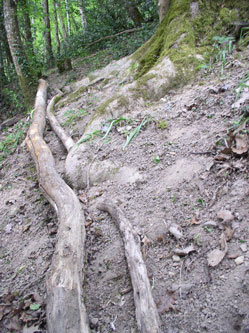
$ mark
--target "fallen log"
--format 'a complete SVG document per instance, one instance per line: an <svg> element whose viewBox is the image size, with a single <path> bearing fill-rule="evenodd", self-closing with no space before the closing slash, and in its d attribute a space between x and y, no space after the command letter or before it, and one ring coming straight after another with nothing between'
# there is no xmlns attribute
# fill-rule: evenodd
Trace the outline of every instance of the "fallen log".
<svg viewBox="0 0 249 333"><path fill-rule="evenodd" d="M160 321L157 309L153 299L149 279L148 279L146 266L143 259L139 244L139 239L136 240L136 235L131 224L125 216L122 210L110 200L106 199L97 207L101 210L109 213L115 221L123 238L125 252L134 293L134 299L136 310L136 318L139 331L143 333L160 333Z"/></svg>
<svg viewBox="0 0 249 333"><path fill-rule="evenodd" d="M32 122L26 138L26 144L35 162L39 181L39 185L44 194L56 211L58 219L58 225L57 242L50 269L46 279L47 291L47 324L49 333L90 333L85 307L83 301L82 283L83 279L83 252L85 239L84 218L83 212L77 197L71 188L64 182L55 169L55 163L51 152L48 146L43 139L43 133L45 126L45 117L47 97L47 84L45 80L40 80L35 103L35 109Z"/></svg>

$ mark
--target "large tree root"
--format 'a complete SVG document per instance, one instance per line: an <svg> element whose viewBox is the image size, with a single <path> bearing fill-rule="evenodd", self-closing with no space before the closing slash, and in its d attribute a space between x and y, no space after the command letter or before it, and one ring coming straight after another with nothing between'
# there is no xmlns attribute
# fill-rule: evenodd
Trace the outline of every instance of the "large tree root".
<svg viewBox="0 0 249 333"><path fill-rule="evenodd" d="M101 210L108 212L116 222L122 235L125 249L125 253L131 278L134 294L134 299L136 310L136 316L138 328L142 333L160 333L160 322L158 312L152 296L150 284L147 274L147 270L142 257L138 238L136 241L136 235L130 223L120 208L114 204L111 200L106 200L97 207Z"/></svg>
<svg viewBox="0 0 249 333"><path fill-rule="evenodd" d="M49 148L43 139L43 133L45 125L45 117L47 94L47 84L45 80L40 80L36 98L33 120L27 135L26 142L28 148L36 164L40 187L49 201L55 209L58 217L58 227L57 242L52 262L51 268L47 276L46 282L47 286L47 321L49 333L61 333L65 332L76 333L89 333L90 331L82 296L83 266L83 253L85 237L84 220L84 216L79 202L74 192L61 178L56 171L53 157Z"/></svg>

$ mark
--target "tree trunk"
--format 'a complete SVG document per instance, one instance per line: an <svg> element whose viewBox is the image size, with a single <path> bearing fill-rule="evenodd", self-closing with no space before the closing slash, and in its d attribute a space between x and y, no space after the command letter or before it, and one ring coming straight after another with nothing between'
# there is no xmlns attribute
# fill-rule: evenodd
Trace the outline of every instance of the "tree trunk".
<svg viewBox="0 0 249 333"><path fill-rule="evenodd" d="M2 50L3 49L2 47L2 43L0 39L0 95L1 97L1 92L3 88L7 83L7 78L5 74L4 66L4 62Z"/></svg>
<svg viewBox="0 0 249 333"><path fill-rule="evenodd" d="M86 17L85 16L84 1L82 0L78 0L78 4L80 12L81 21L82 29L83 32L86 31L87 25Z"/></svg>
<svg viewBox="0 0 249 333"><path fill-rule="evenodd" d="M17 18L17 8L15 2L12 0L4 0L4 10L5 26L9 45L11 53L15 68L18 78L21 89L24 96L25 102L27 106L31 106L33 102L34 96L34 91L32 87L33 80L29 66L23 47L20 35Z"/></svg>
<svg viewBox="0 0 249 333"><path fill-rule="evenodd" d="M65 0L66 12L67 24L67 28L68 34L70 37L71 33L71 26L70 22L69 9L68 0Z"/></svg>
<svg viewBox="0 0 249 333"><path fill-rule="evenodd" d="M125 3L129 16L134 23L136 27L141 25L144 21L143 17L138 9L136 5L129 0L125 0Z"/></svg>
<svg viewBox="0 0 249 333"><path fill-rule="evenodd" d="M53 8L54 14L55 30L55 34L57 46L57 50L58 56L61 52L61 48L59 34L58 20L57 13L57 8L56 8L57 6L56 2L58 1L54 0L53 1Z"/></svg>
<svg viewBox="0 0 249 333"><path fill-rule="evenodd" d="M27 4L27 0L21 0L20 2L19 0L20 6L20 8L22 11L24 21L25 29L25 38L28 43L29 47L32 51L33 53L33 39L31 29L31 25L29 13L29 9Z"/></svg>
<svg viewBox="0 0 249 333"><path fill-rule="evenodd" d="M44 19L45 27L44 35L45 39L46 53L46 62L48 67L50 67L53 65L54 61L53 53L52 48L51 33L50 24L49 9L49 5L48 0L43 0Z"/></svg>
<svg viewBox="0 0 249 333"><path fill-rule="evenodd" d="M161 22L166 14L169 8L170 4L170 1L172 0L158 0L158 6L159 18L159 22Z"/></svg>
<svg viewBox="0 0 249 333"><path fill-rule="evenodd" d="M64 39L68 38L67 37L67 33L63 18L61 12L61 8L60 3L57 3L56 1L56 6L59 19L61 27L63 34Z"/></svg>
<svg viewBox="0 0 249 333"><path fill-rule="evenodd" d="M238 2L233 2L229 0L206 1L202 2L189 0L171 0L167 13L152 38L133 54L133 59L138 62L138 67L136 73L136 78L138 79L146 74L150 75L150 70L156 66L162 67L156 73L166 71L170 62L172 69L168 84L164 83L161 95L165 95L167 89L184 84L194 78L198 67L201 64L209 61L208 57L213 51L213 37L225 35L230 30L234 21L243 21L248 18L249 4L249 0L242 0ZM166 73L161 77L166 79ZM168 5L168 1L162 3ZM158 78L153 80L158 82Z"/></svg>
<svg viewBox="0 0 249 333"><path fill-rule="evenodd" d="M45 118L47 94L47 84L45 80L40 80L39 86L36 97L35 110L32 122L26 138L26 144L36 164L40 188L56 211L58 218L58 223L57 242L52 262L52 266L47 276L47 316L48 332L53 333L90 333L85 307L83 301L82 285L83 281L83 268L84 258L83 253L85 238L84 217L80 203L77 197L70 187L64 182L55 169L55 163L51 151L43 139L43 133L46 121Z"/></svg>
<svg viewBox="0 0 249 333"><path fill-rule="evenodd" d="M79 25L75 19L74 15L72 15L72 22L75 30L73 31L77 31L76 32L80 30L79 27Z"/></svg>

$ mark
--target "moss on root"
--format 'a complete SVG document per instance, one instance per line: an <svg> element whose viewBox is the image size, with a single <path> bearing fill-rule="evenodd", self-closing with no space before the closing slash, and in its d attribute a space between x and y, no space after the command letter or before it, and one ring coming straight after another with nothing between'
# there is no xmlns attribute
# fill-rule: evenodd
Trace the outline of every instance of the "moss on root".
<svg viewBox="0 0 249 333"><path fill-rule="evenodd" d="M88 86L83 86L81 87L75 91L69 94L69 95L65 100L61 101L58 105L59 108L63 107L68 104L72 102L76 101L80 98L82 94L88 90Z"/></svg>
<svg viewBox="0 0 249 333"><path fill-rule="evenodd" d="M196 55L199 54L207 58L212 53L213 36L226 34L231 28L234 21L245 18L246 14L248 20L249 4L248 0L242 0L235 5L234 1L228 0L208 1L198 0L194 2L198 4L199 9L197 15L192 15L190 5L194 1L188 0L172 0L171 5L168 12L155 33L149 41L136 51L132 58L139 64L136 74L137 79L141 77L149 71L152 67L160 62L163 57L168 57L174 64L177 70L180 71L187 81L193 76L200 61Z"/></svg>

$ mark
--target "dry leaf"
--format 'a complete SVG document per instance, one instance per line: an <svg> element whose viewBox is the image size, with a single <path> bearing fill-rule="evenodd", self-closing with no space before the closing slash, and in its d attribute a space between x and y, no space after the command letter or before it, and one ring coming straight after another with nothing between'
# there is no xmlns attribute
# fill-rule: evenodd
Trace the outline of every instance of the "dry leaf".
<svg viewBox="0 0 249 333"><path fill-rule="evenodd" d="M190 224L195 225L199 225L201 222L197 220L196 216L194 216L191 221Z"/></svg>
<svg viewBox="0 0 249 333"><path fill-rule="evenodd" d="M161 314L165 312L167 312L171 309L175 311L176 311L174 304L175 302L175 292L172 292L167 290L166 293L166 295L161 296L160 300L156 303L157 305L158 310L159 314Z"/></svg>
<svg viewBox="0 0 249 333"><path fill-rule="evenodd" d="M228 210L221 210L217 213L217 217L225 222L229 222L233 221L234 217L232 213Z"/></svg>
<svg viewBox="0 0 249 333"><path fill-rule="evenodd" d="M235 137L235 139L236 147L232 147L232 150L235 154L240 155L241 155L248 152L249 147L248 138L247 134L237 134Z"/></svg>
<svg viewBox="0 0 249 333"><path fill-rule="evenodd" d="M208 265L214 267L218 265L223 259L226 253L226 251L222 251L218 249L216 249L212 251L208 254L207 258L208 262Z"/></svg>
<svg viewBox="0 0 249 333"><path fill-rule="evenodd" d="M224 236L225 234L226 241L230 241L232 238L234 234L235 231L236 230L229 227L226 227L224 231Z"/></svg>

